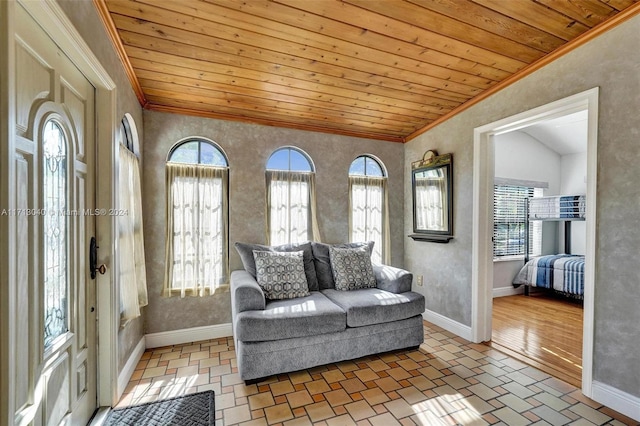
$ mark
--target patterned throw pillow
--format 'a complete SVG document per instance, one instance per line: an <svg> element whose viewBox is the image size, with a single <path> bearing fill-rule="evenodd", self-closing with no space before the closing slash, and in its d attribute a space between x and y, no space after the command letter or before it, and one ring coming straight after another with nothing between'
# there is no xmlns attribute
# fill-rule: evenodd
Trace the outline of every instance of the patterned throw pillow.
<svg viewBox="0 0 640 426"><path fill-rule="evenodd" d="M353 248L340 248L330 247L329 252L336 290L351 290L376 287L376 281L371 262L371 254L367 247Z"/></svg>
<svg viewBox="0 0 640 426"><path fill-rule="evenodd" d="M263 290L267 299L290 299L309 295L309 290L304 268L303 251L289 252L274 252L253 250L256 267L256 273L257 282Z"/></svg>

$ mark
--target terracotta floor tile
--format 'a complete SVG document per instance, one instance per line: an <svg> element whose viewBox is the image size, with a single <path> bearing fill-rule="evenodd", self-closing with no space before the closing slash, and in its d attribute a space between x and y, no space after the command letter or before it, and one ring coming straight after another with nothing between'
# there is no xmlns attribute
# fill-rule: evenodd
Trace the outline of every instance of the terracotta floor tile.
<svg viewBox="0 0 640 426"><path fill-rule="evenodd" d="M371 369L369 368L365 368L354 372L356 373L355 374L362 382L366 382L378 379L379 377L377 373Z"/></svg>
<svg viewBox="0 0 640 426"><path fill-rule="evenodd" d="M327 383L332 383L341 381L346 379L346 378L341 370L335 369L337 370L333 370L322 373L322 374L324 378Z"/></svg>
<svg viewBox="0 0 640 426"><path fill-rule="evenodd" d="M331 389L324 379L320 379L305 383L305 385L310 394L312 395L325 392L332 390Z"/></svg>
<svg viewBox="0 0 640 426"><path fill-rule="evenodd" d="M352 402L351 398L344 389L338 389L340 390L335 390L324 394L327 401L331 406L335 406L342 405Z"/></svg>
<svg viewBox="0 0 640 426"><path fill-rule="evenodd" d="M281 381L276 383L270 384L271 393L275 396L282 395L289 393L294 392L295 390L292 384L289 380L285 380L287 381Z"/></svg>
<svg viewBox="0 0 640 426"><path fill-rule="evenodd" d="M275 402L271 393L260 393L255 395L249 396L249 405L251 410L254 410L274 405Z"/></svg>
<svg viewBox="0 0 640 426"><path fill-rule="evenodd" d="M367 400L363 400L344 405L351 416L356 421L375 416L376 414L374 410L371 407L366 401Z"/></svg>
<svg viewBox="0 0 640 426"><path fill-rule="evenodd" d="M273 406L265 408L265 413L268 423L271 424L283 422L294 418L292 411L287 403L284 403Z"/></svg>
<svg viewBox="0 0 640 426"><path fill-rule="evenodd" d="M369 389L360 393L363 397L370 405L374 405L383 403L389 401L390 399L385 392L383 392L380 388L376 387L376 388Z"/></svg>
<svg viewBox="0 0 640 426"><path fill-rule="evenodd" d="M309 392L305 390L289 393L286 395L289 405L293 408L302 407L306 405L312 404L314 402Z"/></svg>
<svg viewBox="0 0 640 426"><path fill-rule="evenodd" d="M305 407L308 415L312 422L316 422L330 418L334 416L334 413L329 404L325 401L309 405Z"/></svg>

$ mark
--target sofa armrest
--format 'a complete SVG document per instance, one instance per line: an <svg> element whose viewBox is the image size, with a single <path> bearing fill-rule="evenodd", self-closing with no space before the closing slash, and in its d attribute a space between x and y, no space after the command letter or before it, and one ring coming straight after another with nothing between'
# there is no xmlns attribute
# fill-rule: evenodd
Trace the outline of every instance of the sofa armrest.
<svg viewBox="0 0 640 426"><path fill-rule="evenodd" d="M373 264L373 269L377 284L377 288L394 293L402 293L411 291L413 276L411 272L402 269L380 264Z"/></svg>
<svg viewBox="0 0 640 426"><path fill-rule="evenodd" d="M253 276L245 270L237 270L232 272L230 281L231 285L231 298L233 314L236 315L241 312L253 310L264 310L266 306L266 300L263 291Z"/></svg>

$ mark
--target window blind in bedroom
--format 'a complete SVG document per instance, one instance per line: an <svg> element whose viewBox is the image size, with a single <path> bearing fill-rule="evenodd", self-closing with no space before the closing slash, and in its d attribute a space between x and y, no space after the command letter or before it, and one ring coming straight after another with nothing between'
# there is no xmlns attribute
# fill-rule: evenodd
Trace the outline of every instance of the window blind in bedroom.
<svg viewBox="0 0 640 426"><path fill-rule="evenodd" d="M526 199L543 195L543 189L516 185L494 185L494 240L493 249L494 259L509 256L524 256L526 241L525 236L527 219L526 214ZM541 254L542 238L542 222L531 222L529 229L530 248L529 255L537 255Z"/></svg>

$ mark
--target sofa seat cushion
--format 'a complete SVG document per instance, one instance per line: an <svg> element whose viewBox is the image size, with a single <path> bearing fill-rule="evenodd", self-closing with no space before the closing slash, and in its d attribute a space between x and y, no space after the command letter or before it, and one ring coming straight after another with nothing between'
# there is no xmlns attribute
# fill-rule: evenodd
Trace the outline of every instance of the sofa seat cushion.
<svg viewBox="0 0 640 426"><path fill-rule="evenodd" d="M319 292L311 292L309 296L292 299L276 300L268 300L264 310L247 311L237 314L235 328L236 338L242 341L267 341L310 336L341 331L346 328L346 312L331 301L325 296Z"/></svg>
<svg viewBox="0 0 640 426"><path fill-rule="evenodd" d="M406 319L423 313L425 309L425 301L422 295L411 291L397 294L376 288L368 288L348 291L343 291L332 289L322 290L322 293L339 306L347 313L347 327L358 327Z"/></svg>

